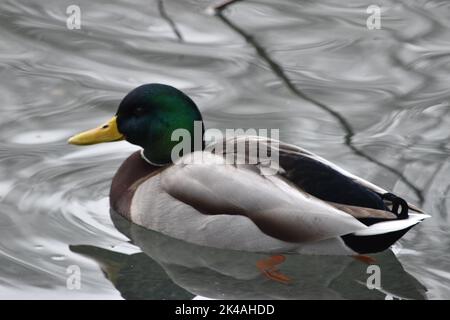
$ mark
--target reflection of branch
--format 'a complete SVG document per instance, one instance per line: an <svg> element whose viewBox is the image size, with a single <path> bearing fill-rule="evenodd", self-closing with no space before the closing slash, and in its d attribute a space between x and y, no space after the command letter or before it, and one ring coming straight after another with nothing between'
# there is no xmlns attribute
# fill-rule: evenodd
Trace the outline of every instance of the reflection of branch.
<svg viewBox="0 0 450 320"><path fill-rule="evenodd" d="M166 20L168 24L169 24L179 41L183 41L183 38L178 28L174 22L167 13L164 6L164 0L158 0L158 8L160 12L161 17Z"/></svg>
<svg viewBox="0 0 450 320"><path fill-rule="evenodd" d="M353 129L348 121L340 114L328 106L303 92L294 85L280 65L272 59L265 49L251 36L223 15L223 9L236 1L228 1L216 7L216 15L226 25L240 35L252 46L253 46L257 53L269 66L272 70L291 92L298 97L311 103L328 113L338 121L346 133L345 136L345 144L357 155L395 174L408 186L414 191L420 202L422 204L424 200L421 190L406 178L400 171L385 164L365 153L353 145L352 139L354 135Z"/></svg>
<svg viewBox="0 0 450 320"><path fill-rule="evenodd" d="M228 6L232 4L243 0L226 0L216 5L213 5L211 8L217 13L221 12L222 11Z"/></svg>
<svg viewBox="0 0 450 320"><path fill-rule="evenodd" d="M442 198L438 205L439 208L441 208L441 210L439 210L441 216L444 220L445 221L447 220L448 212L447 214L446 203L447 199L446 195L450 193L450 185L448 185L442 194Z"/></svg>

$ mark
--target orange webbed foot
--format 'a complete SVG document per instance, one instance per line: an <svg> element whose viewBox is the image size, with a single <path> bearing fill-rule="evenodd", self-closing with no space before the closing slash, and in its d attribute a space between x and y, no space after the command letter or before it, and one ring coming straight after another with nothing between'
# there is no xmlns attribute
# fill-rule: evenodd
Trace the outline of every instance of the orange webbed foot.
<svg viewBox="0 0 450 320"><path fill-rule="evenodd" d="M376 259L372 257L365 255L356 255L351 257L355 258L354 259L362 262L369 265L376 263Z"/></svg>
<svg viewBox="0 0 450 320"><path fill-rule="evenodd" d="M284 262L286 258L282 255L275 255L266 259L262 259L256 262L257 267L264 276L272 280L285 284L289 284L292 280L287 276L282 273L277 269L277 265L278 265Z"/></svg>

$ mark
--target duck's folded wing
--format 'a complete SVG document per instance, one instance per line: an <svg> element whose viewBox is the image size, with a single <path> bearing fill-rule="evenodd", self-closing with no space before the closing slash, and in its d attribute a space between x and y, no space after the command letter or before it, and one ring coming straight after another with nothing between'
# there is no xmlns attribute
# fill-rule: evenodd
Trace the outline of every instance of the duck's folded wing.
<svg viewBox="0 0 450 320"><path fill-rule="evenodd" d="M331 188L330 184L330 180L323 175L324 171L328 172L333 171L338 175L345 176L347 180L350 180L359 186L360 191L367 190L380 195L390 192L366 180L354 175L346 170L311 152L295 145L292 145L265 137L253 136L237 136L207 147L213 149L217 153L216 146L222 144L221 148L218 149L220 154L229 156L231 150L240 149L235 146L244 145L246 153L243 153L246 159L250 159L255 154L259 154L259 150L271 150L271 153L276 152L279 156L279 168L285 172L285 176L290 176L293 171L301 171L300 180L308 179L313 181L317 186L324 189ZM421 209L410 203L407 203L410 209L417 212L424 213ZM292 181L298 188L303 189L304 185L298 181ZM345 191L345 187L342 183L337 191L341 192ZM360 205L360 209L371 205L365 202L365 205ZM387 199L384 203L388 206L393 205ZM251 160L255 163L261 160L257 157ZM252 148L257 151L249 152ZM332 194L334 189L330 189ZM224 150L227 145L227 151Z"/></svg>
<svg viewBox="0 0 450 320"><path fill-rule="evenodd" d="M297 146L287 144L280 142L279 145L279 153L287 153L294 154L309 158L316 161L328 166L333 169L346 176L350 178L354 181L365 187L370 190L379 194L389 193L389 191L374 184L349 172L333 163L315 154ZM409 208L415 212L424 213L422 209L419 208L413 204L407 203ZM270 140L267 141L270 142Z"/></svg>
<svg viewBox="0 0 450 320"><path fill-rule="evenodd" d="M350 215L330 205L295 188L278 176L263 176L251 166L243 166L225 165L223 157L206 152L197 152L188 157L184 157L180 161L164 171L161 175L161 184L164 190L173 197L193 207L200 212L206 215L242 215L248 217L266 234L283 241L292 242L301 242L316 241L335 237L366 229L366 226Z"/></svg>

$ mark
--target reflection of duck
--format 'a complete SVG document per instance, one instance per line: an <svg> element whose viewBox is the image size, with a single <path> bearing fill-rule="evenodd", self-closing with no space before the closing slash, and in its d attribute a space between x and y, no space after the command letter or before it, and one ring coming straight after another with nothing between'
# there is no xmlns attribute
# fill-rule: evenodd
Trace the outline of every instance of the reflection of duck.
<svg viewBox="0 0 450 320"><path fill-rule="evenodd" d="M225 149L223 140L204 148L202 142L188 141L180 144L172 139L176 129L182 137L191 137L203 133L202 117L195 103L179 90L165 85L152 84L141 86L130 92L122 101L116 116L106 125L71 138L69 143L81 145L120 140L124 139L143 148L142 152L133 154L121 167L114 178L110 195L112 208L138 225L196 244L220 248L260 252L291 252L327 254L352 254L378 252L387 248L427 216L409 211L421 212L421 210L385 190L347 172L333 164L301 148L265 138L251 137L232 138L224 143L234 147ZM280 169L275 173L268 168L260 152L268 146L272 154L279 154L278 160L271 164ZM172 151L184 146L184 156L173 165ZM243 164L225 165L230 156L239 160L248 160ZM244 147L244 152L239 154L240 146ZM195 128L196 120L201 124Z"/></svg>
<svg viewBox="0 0 450 320"><path fill-rule="evenodd" d="M425 289L418 281L405 271L393 253L389 250L375 256L381 271L381 290L367 288L366 281L370 274L367 274L367 265L345 256L319 256L289 255L281 270L293 278L289 286L269 281L256 270L255 265L264 255L193 245L140 227L130 223L115 213L111 215L117 228L145 252L129 256L90 246L71 246L73 251L89 256L99 262L103 270L107 270L109 278L125 298L191 298L193 294L216 299L384 299L388 296L413 299L425 299ZM161 272L161 266L167 274ZM182 288L191 293L183 292Z"/></svg>
<svg viewBox="0 0 450 320"><path fill-rule="evenodd" d="M128 255L93 246L85 245L74 245L70 247L71 251L87 256L95 260L99 265L104 275L117 289L121 294L123 298L129 300L152 299L172 299L192 299L193 295L173 283L158 263L151 259L144 253L137 253Z"/></svg>

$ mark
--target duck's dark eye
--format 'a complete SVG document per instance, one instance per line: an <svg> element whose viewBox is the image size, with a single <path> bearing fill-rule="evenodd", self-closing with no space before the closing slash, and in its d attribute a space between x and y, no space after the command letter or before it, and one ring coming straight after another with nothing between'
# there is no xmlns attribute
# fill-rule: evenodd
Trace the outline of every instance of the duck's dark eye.
<svg viewBox="0 0 450 320"><path fill-rule="evenodd" d="M138 116L141 115L145 112L145 108L143 107L137 107L135 108L133 113Z"/></svg>

